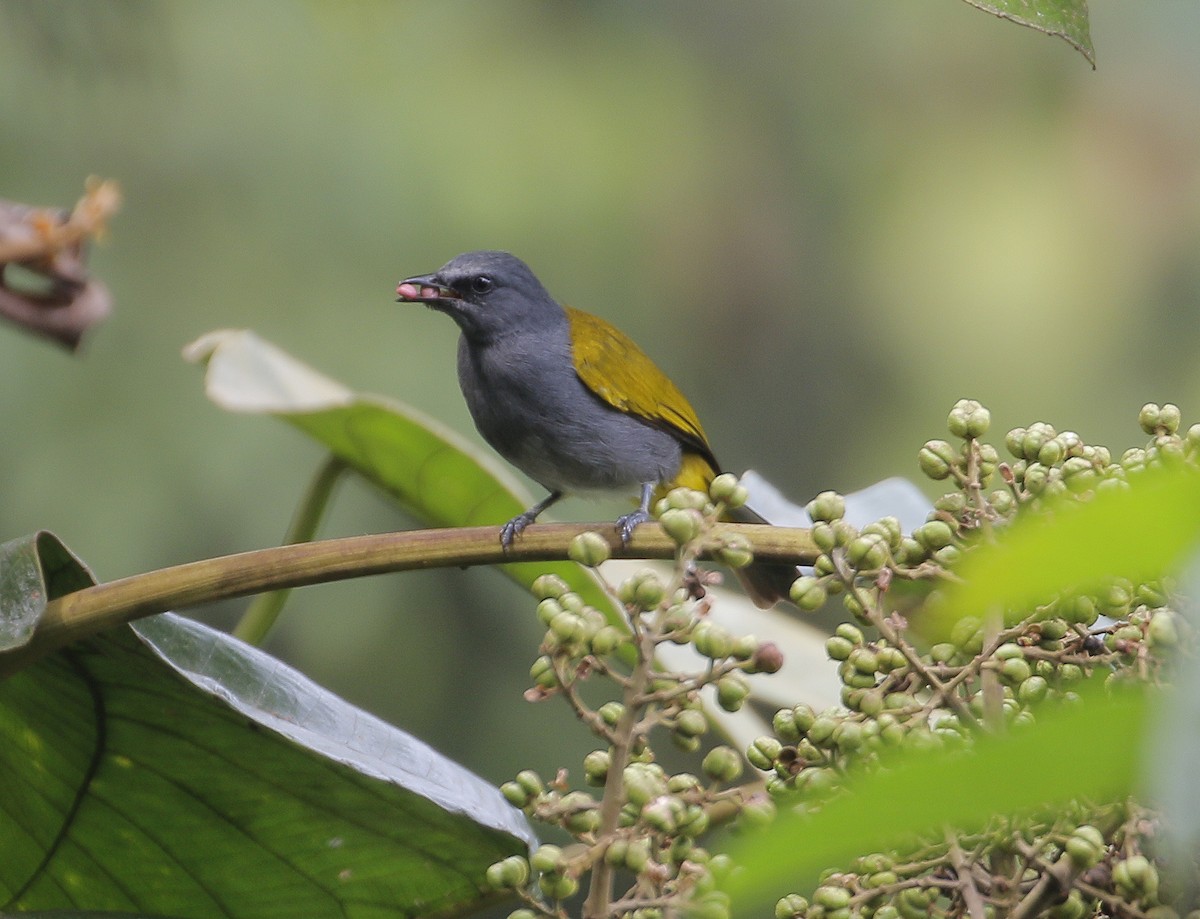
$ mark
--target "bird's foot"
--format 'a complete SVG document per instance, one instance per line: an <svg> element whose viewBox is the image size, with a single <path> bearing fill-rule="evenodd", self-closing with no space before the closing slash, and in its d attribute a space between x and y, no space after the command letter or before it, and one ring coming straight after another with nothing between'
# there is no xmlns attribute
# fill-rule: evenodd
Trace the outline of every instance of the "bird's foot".
<svg viewBox="0 0 1200 919"><path fill-rule="evenodd" d="M621 539L623 546L628 546L636 527L650 520L652 516L646 508L639 508L634 511L618 518L616 522L616 529Z"/></svg>
<svg viewBox="0 0 1200 919"><path fill-rule="evenodd" d="M536 519L537 514L531 510L521 513L504 524L500 532L500 541L503 550L507 552L511 547L516 538Z"/></svg>

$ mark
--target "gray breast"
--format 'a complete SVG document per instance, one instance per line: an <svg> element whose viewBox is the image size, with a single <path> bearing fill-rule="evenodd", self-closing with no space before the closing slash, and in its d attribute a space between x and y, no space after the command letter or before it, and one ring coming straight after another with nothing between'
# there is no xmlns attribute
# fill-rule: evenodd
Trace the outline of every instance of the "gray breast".
<svg viewBox="0 0 1200 919"><path fill-rule="evenodd" d="M681 453L679 441L669 433L611 407L588 389L574 372L566 324L553 334L514 334L471 348L461 339L458 352L458 377L469 409L480 433L501 455L547 489L569 491L617 488L671 479L679 468Z"/></svg>

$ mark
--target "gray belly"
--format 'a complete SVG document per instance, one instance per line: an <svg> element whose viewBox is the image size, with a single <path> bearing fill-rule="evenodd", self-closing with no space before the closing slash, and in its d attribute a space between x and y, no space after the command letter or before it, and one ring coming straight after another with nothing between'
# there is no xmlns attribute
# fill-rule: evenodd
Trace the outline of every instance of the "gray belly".
<svg viewBox="0 0 1200 919"><path fill-rule="evenodd" d="M540 343L527 350L510 344L499 354L495 348L470 351L460 344L459 357L460 384L476 426L487 442L510 462L549 490L571 491L612 489L668 480L678 471L682 454L679 441L669 433L611 407L589 390L576 375L569 355Z"/></svg>

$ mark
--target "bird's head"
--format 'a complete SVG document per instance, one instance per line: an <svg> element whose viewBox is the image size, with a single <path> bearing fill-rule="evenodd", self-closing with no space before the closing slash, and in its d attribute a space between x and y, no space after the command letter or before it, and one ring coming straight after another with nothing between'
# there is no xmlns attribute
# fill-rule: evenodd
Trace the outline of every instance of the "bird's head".
<svg viewBox="0 0 1200 919"><path fill-rule="evenodd" d="M454 319L468 339L486 341L510 332L543 328L557 321L565 321L562 309L551 297L527 265L515 256L502 251L474 251L457 256L434 273L411 277L401 282L396 288L397 302L416 302L446 313Z"/></svg>

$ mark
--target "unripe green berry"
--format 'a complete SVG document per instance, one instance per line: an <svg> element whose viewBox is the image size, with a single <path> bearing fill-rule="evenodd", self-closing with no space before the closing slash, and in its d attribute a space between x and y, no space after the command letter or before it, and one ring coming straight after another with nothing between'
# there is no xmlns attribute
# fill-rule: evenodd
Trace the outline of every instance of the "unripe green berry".
<svg viewBox="0 0 1200 919"><path fill-rule="evenodd" d="M552 598L556 599L569 590L568 585L558 575L545 574L536 578L531 587L534 596L541 600Z"/></svg>
<svg viewBox="0 0 1200 919"><path fill-rule="evenodd" d="M791 743L798 742L801 736L801 730L797 727L792 709L780 709L774 715L772 721L772 727L777 737L784 742Z"/></svg>
<svg viewBox="0 0 1200 919"><path fill-rule="evenodd" d="M955 646L964 651L971 654L977 653L982 648L982 624L978 618L968 616L959 619L951 629L950 640Z"/></svg>
<svg viewBox="0 0 1200 919"><path fill-rule="evenodd" d="M845 499L835 491L824 491L811 500L806 507L806 511L814 523L823 522L829 523L841 519L845 513Z"/></svg>
<svg viewBox="0 0 1200 919"><path fill-rule="evenodd" d="M641 817L651 828L665 834L674 834L678 826L678 821L683 812L682 803L677 799L661 796L651 801L642 809Z"/></svg>
<svg viewBox="0 0 1200 919"><path fill-rule="evenodd" d="M847 660L854 669L863 674L874 675L878 670L878 657L874 651L866 647L861 647L853 650Z"/></svg>
<svg viewBox="0 0 1200 919"><path fill-rule="evenodd" d="M612 653L620 644L624 636L621 630L613 626L606 625L598 630L592 637L590 643L591 652L598 657L603 657Z"/></svg>
<svg viewBox="0 0 1200 919"><path fill-rule="evenodd" d="M508 913L507 919L537 919L537 915L532 910L521 908Z"/></svg>
<svg viewBox="0 0 1200 919"><path fill-rule="evenodd" d="M1071 457L1064 462L1062 468L1063 481L1073 493L1079 494L1095 486L1098 477L1095 470L1090 462L1082 457Z"/></svg>
<svg viewBox="0 0 1200 919"><path fill-rule="evenodd" d="M794 581L790 590L790 598L801 610L812 612L823 606L827 599L827 593L820 579L812 576L801 576Z"/></svg>
<svg viewBox="0 0 1200 919"><path fill-rule="evenodd" d="M1100 594L1099 599L1101 608L1105 614L1118 619L1127 612L1132 599L1132 591L1130 583L1122 580L1112 584Z"/></svg>
<svg viewBox="0 0 1200 919"><path fill-rule="evenodd" d="M843 887L827 886L820 886L813 892L813 904L822 906L827 910L834 910L848 907L852 898L851 891Z"/></svg>
<svg viewBox="0 0 1200 919"><path fill-rule="evenodd" d="M1090 906L1084 902L1082 895L1078 889L1072 889L1063 901L1052 906L1043 913L1045 919L1081 919L1092 912Z"/></svg>
<svg viewBox="0 0 1200 919"><path fill-rule="evenodd" d="M735 569L745 568L753 562L753 552L749 540L740 534L727 534L722 537L720 544L713 548L713 556L716 561Z"/></svg>
<svg viewBox="0 0 1200 919"><path fill-rule="evenodd" d="M559 846L551 844L542 844L531 856L530 862L533 868L539 872L556 872L562 870L565 864L562 850Z"/></svg>
<svg viewBox="0 0 1200 919"><path fill-rule="evenodd" d="M743 766L741 756L731 747L723 745L712 748L702 761L702 769L705 774L716 781L725 782L733 782L742 774Z"/></svg>
<svg viewBox="0 0 1200 919"><path fill-rule="evenodd" d="M830 555L823 554L818 556L814 562L813 569L815 575L820 578L824 578L834 574L836 572L836 568ZM830 582L830 588L839 582Z"/></svg>
<svg viewBox="0 0 1200 919"><path fill-rule="evenodd" d="M596 787L602 787L606 780L611 759L610 753L605 750L591 751L583 760L586 784Z"/></svg>
<svg viewBox="0 0 1200 919"><path fill-rule="evenodd" d="M868 533L864 532L848 544L846 550L847 561L854 567L861 570L871 570L883 567L889 559L889 550L887 538L877 533Z"/></svg>
<svg viewBox="0 0 1200 919"><path fill-rule="evenodd" d="M847 660L855 648L854 643L839 635L834 635L827 639L825 643L825 649L828 656L833 660L842 661Z"/></svg>
<svg viewBox="0 0 1200 919"><path fill-rule="evenodd" d="M504 783L499 787L506 800L515 807L522 808L526 806L530 801L532 796L529 795L522 786L515 782L510 781Z"/></svg>
<svg viewBox="0 0 1200 919"><path fill-rule="evenodd" d="M951 445L945 441L939 440L930 440L922 447L918 455L918 466L925 475L934 480L947 479L959 458L958 451Z"/></svg>
<svg viewBox="0 0 1200 919"><path fill-rule="evenodd" d="M863 633L858 627L851 623L843 622L838 625L835 629L835 635L851 642L856 645L861 645L865 641Z"/></svg>
<svg viewBox="0 0 1200 919"><path fill-rule="evenodd" d="M1008 682L1012 684L1019 684L1031 677L1032 669L1027 661L1022 658L1012 658L1004 661L1000 669L1001 676Z"/></svg>
<svg viewBox="0 0 1200 919"><path fill-rule="evenodd" d="M922 546L931 551L935 551L953 543L954 534L953 529L943 520L933 520L927 522L919 527L914 531L913 536Z"/></svg>
<svg viewBox="0 0 1200 919"><path fill-rule="evenodd" d="M624 713L624 707L622 703L614 701L609 701L600 706L597 712L606 725L614 728Z"/></svg>
<svg viewBox="0 0 1200 919"><path fill-rule="evenodd" d="M840 751L847 752L859 749L864 741L864 729L858 722L844 721L836 729L833 736L833 740Z"/></svg>
<svg viewBox="0 0 1200 919"><path fill-rule="evenodd" d="M1036 461L1041 465L1047 467L1055 466L1063 461L1066 456L1066 448L1061 438L1057 437L1045 442L1037 453Z"/></svg>
<svg viewBox="0 0 1200 919"><path fill-rule="evenodd" d="M1026 428L1014 428L1007 432L1005 439L1005 447L1009 451L1010 455L1017 459L1025 459L1025 453L1023 443L1027 433Z"/></svg>
<svg viewBox="0 0 1200 919"><path fill-rule="evenodd" d="M645 869L650 861L651 853L649 840L643 837L638 837L629 841L625 855L624 864L631 872L638 873Z"/></svg>
<svg viewBox="0 0 1200 919"><path fill-rule="evenodd" d="M651 764L634 762L626 766L622 774L627 801L637 807L643 807L652 800L665 794L667 790L666 781L662 774L661 769Z"/></svg>
<svg viewBox="0 0 1200 919"><path fill-rule="evenodd" d="M718 705L724 710L731 713L740 710L750 692L749 682L742 676L736 673L731 673L719 679L716 685Z"/></svg>
<svg viewBox="0 0 1200 919"><path fill-rule="evenodd" d="M692 636L692 642L697 652L704 656L714 660L728 657L732 649L733 641L731 634L723 627L709 620L703 620L694 628Z"/></svg>
<svg viewBox="0 0 1200 919"><path fill-rule="evenodd" d="M689 919L729 919L731 912L730 902L727 895L720 891L712 891L701 896L689 903L686 914Z"/></svg>
<svg viewBox="0 0 1200 919"><path fill-rule="evenodd" d="M795 706L792 710L792 716L798 730L803 733L807 732L811 727L816 717L815 713L809 704L802 703Z"/></svg>
<svg viewBox="0 0 1200 919"><path fill-rule="evenodd" d="M1159 425L1160 411L1160 407L1155 403L1146 403L1139 412L1138 421L1143 431L1148 434L1155 434Z"/></svg>
<svg viewBox="0 0 1200 919"><path fill-rule="evenodd" d="M494 889L499 890L512 889L522 886L529 880L529 866L525 859L518 856L511 856L489 866L486 871L485 876L487 883Z"/></svg>
<svg viewBox="0 0 1200 919"><path fill-rule="evenodd" d="M568 556L574 561L586 567L595 568L611 557L611 549L607 541L599 533L588 531L573 537L568 546Z"/></svg>
<svg viewBox="0 0 1200 919"><path fill-rule="evenodd" d="M1020 682L1017 692L1017 697L1020 702L1027 705L1035 704L1043 700L1048 693L1049 685L1046 679L1039 675L1033 675Z"/></svg>
<svg viewBox="0 0 1200 919"><path fill-rule="evenodd" d="M604 857L605 862L612 867L617 868L623 868L626 864L626 857L630 841L623 837L618 837L611 840L605 850Z"/></svg>
<svg viewBox="0 0 1200 919"><path fill-rule="evenodd" d="M1001 516L1007 516L1015 510L1016 501L1011 492L1007 490L999 489L990 493L988 497L988 502L994 511Z"/></svg>
<svg viewBox="0 0 1200 919"><path fill-rule="evenodd" d="M1089 868L1096 864L1102 856L1105 848L1105 841L1100 831L1093 826L1087 825L1081 825L1074 830L1065 843L1065 850L1072 863L1083 869Z"/></svg>
<svg viewBox="0 0 1200 919"><path fill-rule="evenodd" d="M948 429L952 435L966 439L977 439L986 433L990 425L990 412L976 400L962 399L955 404L948 416Z"/></svg>
<svg viewBox="0 0 1200 919"><path fill-rule="evenodd" d="M530 674L536 686L548 690L558 688L558 679L554 671L553 663L549 656L543 655L536 659L530 668Z"/></svg>
<svg viewBox="0 0 1200 919"><path fill-rule="evenodd" d="M641 609L648 610L657 608L662 601L665 594L665 588L661 581L655 573L648 571L643 571L637 577L637 582L633 592L633 599L636 606Z"/></svg>
<svg viewBox="0 0 1200 919"><path fill-rule="evenodd" d="M572 834L578 836L594 833L600 826L600 815L598 809L594 808L576 811L568 815L563 822L563 827Z"/></svg>
<svg viewBox="0 0 1200 919"><path fill-rule="evenodd" d="M670 537L679 545L684 545L696 539L699 535L702 529L704 521L699 511L691 508L668 508L659 518L659 522Z"/></svg>
<svg viewBox="0 0 1200 919"><path fill-rule="evenodd" d="M1044 493L1048 484L1050 476L1048 467L1035 462L1030 464L1026 469L1022 478L1022 482L1027 492L1032 495L1039 495Z"/></svg>
<svg viewBox="0 0 1200 919"><path fill-rule="evenodd" d="M678 714L675 723L675 730L686 736L699 736L707 732L709 726L706 718L700 709L685 709Z"/></svg>
<svg viewBox="0 0 1200 919"><path fill-rule="evenodd" d="M783 749L783 745L776 738L765 736L756 739L747 750L747 758L754 767L763 771L770 771L773 767Z"/></svg>
<svg viewBox="0 0 1200 919"><path fill-rule="evenodd" d="M1099 615L1095 602L1090 596L1081 595L1065 601L1060 607L1063 619L1069 623L1075 623L1090 626L1095 622Z"/></svg>
<svg viewBox="0 0 1200 919"><path fill-rule="evenodd" d="M538 881L539 887L544 895L552 899L561 900L572 896L578 891L578 882L575 878L565 875L550 873L541 875Z"/></svg>
<svg viewBox="0 0 1200 919"><path fill-rule="evenodd" d="M791 894L784 897L777 902L774 913L775 919L803 919L809 908L809 901L798 894Z"/></svg>
<svg viewBox="0 0 1200 919"><path fill-rule="evenodd" d="M837 545L837 532L832 524L825 522L818 522L813 525L810 532L813 541L820 551L827 554Z"/></svg>
<svg viewBox="0 0 1200 919"><path fill-rule="evenodd" d="M1147 626L1147 635L1149 646L1156 650L1174 648L1179 644L1179 637L1173 614L1166 610L1158 610L1152 614Z"/></svg>
<svg viewBox="0 0 1200 919"><path fill-rule="evenodd" d="M1019 659L1024 657L1024 652L1020 645L1013 642L1006 642L998 647L993 655L999 660L1004 661L1015 658Z"/></svg>
<svg viewBox="0 0 1200 919"><path fill-rule="evenodd" d="M737 637L733 640L731 651L731 656L735 659L741 661L746 661L751 659L760 646L760 642L755 635L750 634Z"/></svg>
<svg viewBox="0 0 1200 919"><path fill-rule="evenodd" d="M1181 424L1181 412L1177 405L1170 403L1166 403L1159 409L1158 425L1166 434L1174 434L1178 432Z"/></svg>
<svg viewBox="0 0 1200 919"><path fill-rule="evenodd" d="M943 642L933 645L930 649L930 658L936 663L949 663L955 656L958 650L956 646L949 642Z"/></svg>
<svg viewBox="0 0 1200 919"><path fill-rule="evenodd" d="M928 550L915 539L911 537L903 537L895 555L895 560L902 565L911 566L917 566L928 557Z"/></svg>
<svg viewBox="0 0 1200 919"><path fill-rule="evenodd" d="M962 556L962 551L957 545L947 545L933 552L931 558L944 568L950 568L957 564Z"/></svg>
<svg viewBox="0 0 1200 919"><path fill-rule="evenodd" d="M536 609L536 614L539 620L544 626L548 626L555 616L563 612L563 608L557 598L546 598L540 601Z"/></svg>
<svg viewBox="0 0 1200 919"><path fill-rule="evenodd" d="M934 502L934 506L937 510L956 517L962 513L967 507L967 497L961 492L956 491L945 494L940 497Z"/></svg>
<svg viewBox="0 0 1200 919"><path fill-rule="evenodd" d="M571 612L563 611L555 616L551 621L549 627L554 636L564 643L578 641L583 637L584 625L580 617Z"/></svg>
<svg viewBox="0 0 1200 919"><path fill-rule="evenodd" d="M824 745L830 740L837 725L836 721L830 717L822 714L816 718L806 733L808 740L819 747Z"/></svg>
<svg viewBox="0 0 1200 919"><path fill-rule="evenodd" d="M720 502L731 508L741 507L746 502L748 495L745 487L741 485L736 475L729 473L724 473L716 476L710 484L708 490L710 498L715 502Z"/></svg>

